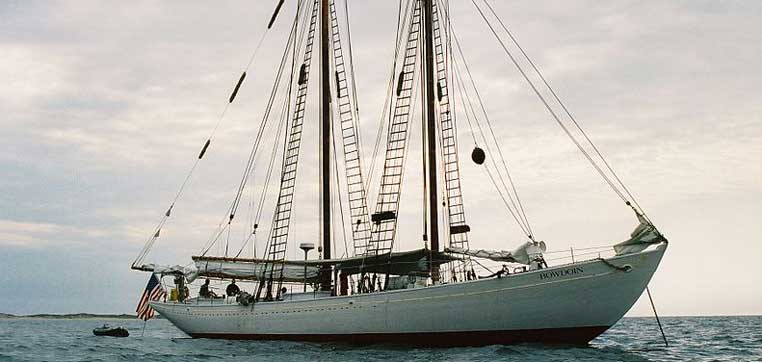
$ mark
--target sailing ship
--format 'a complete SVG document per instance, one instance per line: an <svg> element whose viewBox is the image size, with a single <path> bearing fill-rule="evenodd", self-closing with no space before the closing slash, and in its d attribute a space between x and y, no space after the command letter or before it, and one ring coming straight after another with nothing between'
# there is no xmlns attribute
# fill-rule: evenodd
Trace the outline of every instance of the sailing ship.
<svg viewBox="0 0 762 362"><path fill-rule="evenodd" d="M385 152L374 152L370 168L363 168L356 89L348 24L340 25L340 14L350 16L345 1L343 13L333 0L299 0L269 100L237 193L223 221L200 254L189 265L163 266L144 261L171 215L185 182L131 268L172 278L175 284L170 300L149 303L156 311L193 338L209 338L367 343L395 343L434 346L473 346L527 342L586 344L616 323L644 292L669 243L649 219L627 189L486 0L472 2L515 65L554 118L598 172L636 216L639 224L626 241L556 263L546 258L551 252L534 236L496 139L491 144L481 126L492 127L483 106L450 19L448 0L400 0L395 53L376 150L380 151L385 136ZM492 183L527 239L513 251L471 248L462 190L456 117L467 117L472 133L481 135L484 149L476 145L470 157L479 167L492 167ZM319 54L320 228L319 259L306 258L314 243L301 243L305 260L286 260L294 208L300 149L315 47ZM262 256L243 257L242 253L217 255L209 253L234 220L245 188L251 183L255 161L267 141L273 142L263 188L255 218L249 221L250 239L256 236L266 195L273 195L275 209ZM420 239L396 233L411 130L418 120L422 126L424 236ZM209 293L190 299L186 286L198 279L247 281L254 287L229 298L217 298ZM543 82L531 81L497 30L499 23ZM372 214L369 199L375 159L384 159ZM350 235L353 243L341 258L333 256L335 235ZM399 252L396 247L402 238L419 241L422 248ZM227 102L232 104L247 75L243 72ZM269 30L277 20L285 1L280 0L268 23ZM262 137L268 123L278 131L275 137ZM202 160L210 145L208 138L195 162ZM270 177L278 160L281 167L277 180ZM549 104L555 99L569 119ZM275 194L268 191L270 182L280 185ZM348 226L334 230L337 219ZM416 100L420 101L420 118L416 116ZM339 186L339 165L345 177ZM539 91L545 86L552 98ZM275 115L281 100L280 117ZM337 218L334 208L342 210Z"/></svg>

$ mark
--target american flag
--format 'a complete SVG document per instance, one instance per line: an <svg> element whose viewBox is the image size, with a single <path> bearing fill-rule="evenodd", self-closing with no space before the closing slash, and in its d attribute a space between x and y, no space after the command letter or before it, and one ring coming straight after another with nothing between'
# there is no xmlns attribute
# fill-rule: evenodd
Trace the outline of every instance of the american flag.
<svg viewBox="0 0 762 362"><path fill-rule="evenodd" d="M141 297L136 310L138 318L146 321L154 317L155 313L154 309L150 307L148 301L157 301L164 297L166 293L162 287L159 280L154 273L151 276L145 289Z"/></svg>

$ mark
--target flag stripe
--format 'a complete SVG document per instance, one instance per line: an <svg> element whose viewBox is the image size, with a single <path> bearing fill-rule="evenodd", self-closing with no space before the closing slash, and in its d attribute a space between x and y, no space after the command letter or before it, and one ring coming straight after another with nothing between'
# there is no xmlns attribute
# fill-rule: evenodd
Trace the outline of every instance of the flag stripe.
<svg viewBox="0 0 762 362"><path fill-rule="evenodd" d="M157 301L164 297L166 294L159 280L154 273L151 276L145 289L142 294L136 309L137 317L145 321L154 317L155 311L150 306L149 301Z"/></svg>

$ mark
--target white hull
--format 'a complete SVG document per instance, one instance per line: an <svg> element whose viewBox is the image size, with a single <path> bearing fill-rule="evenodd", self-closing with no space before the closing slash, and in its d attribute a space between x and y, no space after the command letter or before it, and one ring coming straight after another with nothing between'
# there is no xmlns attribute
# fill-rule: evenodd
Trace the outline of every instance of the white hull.
<svg viewBox="0 0 762 362"><path fill-rule="evenodd" d="M340 341L364 343L384 342L426 345L482 345L520 342L587 343L617 322L631 307L640 296L656 270L667 247L666 243L639 253L570 264L497 278L411 289L358 295L263 303L246 306L235 304L175 303L152 302L152 307L191 337L240 339L273 339L319 341ZM629 272L616 268L630 266Z"/></svg>

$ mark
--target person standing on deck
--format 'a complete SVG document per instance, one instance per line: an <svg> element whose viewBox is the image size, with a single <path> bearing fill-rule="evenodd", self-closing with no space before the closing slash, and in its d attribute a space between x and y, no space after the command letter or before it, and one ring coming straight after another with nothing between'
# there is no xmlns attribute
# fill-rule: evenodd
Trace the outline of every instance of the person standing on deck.
<svg viewBox="0 0 762 362"><path fill-rule="evenodd" d="M348 283L348 277L346 273L342 272L340 275L340 290L339 294L343 296L348 295L349 286Z"/></svg>
<svg viewBox="0 0 762 362"><path fill-rule="evenodd" d="M240 294L240 289L235 283L235 279L232 279L232 283L228 285L226 289L226 293L228 297L232 297L237 295Z"/></svg>
<svg viewBox="0 0 762 362"><path fill-rule="evenodd" d="M210 280L206 279L205 283L202 285L199 291L199 295L202 297L207 298L216 298L217 296L214 292L210 290Z"/></svg>

